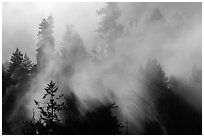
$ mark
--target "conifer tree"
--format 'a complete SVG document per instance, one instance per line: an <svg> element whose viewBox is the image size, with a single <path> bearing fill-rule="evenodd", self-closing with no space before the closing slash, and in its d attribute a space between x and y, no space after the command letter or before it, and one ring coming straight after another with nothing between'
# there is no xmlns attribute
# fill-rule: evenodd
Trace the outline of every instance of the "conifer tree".
<svg viewBox="0 0 204 137"><path fill-rule="evenodd" d="M40 117L39 119L35 119L28 121L25 123L24 134L42 134L46 135L51 134L61 134L62 126L59 116L59 112L60 112L65 109L65 105L63 101L62 102L63 94L59 95L57 95L57 92L58 88L54 82L52 80L47 86L45 89L46 92L42 98L46 102L42 102L34 100L35 104L40 112Z"/></svg>
<svg viewBox="0 0 204 137"><path fill-rule="evenodd" d="M85 119L86 117L86 125L87 123L86 130L87 128L86 134L99 135L117 135L122 133L121 130L122 127L123 129L123 125L118 121L117 117L113 115L112 110L116 108L118 108L119 107L114 104L116 103L109 103L106 105L101 105L94 110L93 112L91 111L87 113Z"/></svg>
<svg viewBox="0 0 204 137"><path fill-rule="evenodd" d="M41 23L39 25L39 30L37 35L39 40L37 44L38 48L36 49L37 51L37 64L38 70L45 68L46 64L48 61L48 60L54 51L55 41L53 36L54 20L53 16L51 14L47 19L43 19Z"/></svg>
<svg viewBox="0 0 204 137"><path fill-rule="evenodd" d="M22 76L22 74L23 70L22 72L23 66L23 55L19 49L17 48L15 52L13 54L10 60L10 63L8 71L9 75L13 80L17 80L21 78Z"/></svg>
<svg viewBox="0 0 204 137"><path fill-rule="evenodd" d="M31 75L32 74L33 64L31 60L29 58L26 53L25 53L22 64L23 66L24 76L27 77Z"/></svg>
<svg viewBox="0 0 204 137"><path fill-rule="evenodd" d="M63 94L57 96L56 93L58 89L58 88L52 80L47 86L46 89L45 87L46 92L43 97L43 101L44 100L47 98L49 99L49 103L48 101L45 106L42 106L39 101L34 100L35 103L40 112L40 118L45 126L50 132L50 134L51 134L55 133L56 127L56 126L60 121L58 114L61 110L63 110L65 106L63 102L61 103L59 103L59 100L62 100Z"/></svg>
<svg viewBox="0 0 204 137"><path fill-rule="evenodd" d="M107 3L107 6L96 11L99 16L103 16L101 17L101 21L99 23L99 27L96 31L103 35L102 36L102 37L107 39L109 43L110 42L115 41L123 32L123 26L120 24L119 24L117 20L118 20L121 14L120 7L119 9L118 3L114 2L111 2Z"/></svg>

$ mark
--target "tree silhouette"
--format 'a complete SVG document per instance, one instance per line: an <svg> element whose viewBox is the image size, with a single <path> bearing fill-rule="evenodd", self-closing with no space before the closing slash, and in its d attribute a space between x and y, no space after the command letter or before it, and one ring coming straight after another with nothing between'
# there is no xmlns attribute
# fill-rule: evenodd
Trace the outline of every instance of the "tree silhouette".
<svg viewBox="0 0 204 137"><path fill-rule="evenodd" d="M199 111L199 105L203 106L202 105L202 102L200 105L199 98L193 96L199 87L197 84L195 89L195 87L191 87L195 85L191 83L186 83L182 80L173 76L170 79L170 88L172 92L172 99L168 101L169 105L167 111L169 115L168 114L167 120L169 120L168 130L170 131L169 134L178 134L185 135L189 134L193 135L202 134L202 111ZM195 103L198 99L198 106L196 107L192 105L192 104L188 102L193 100ZM195 82L195 80L192 81ZM189 95L190 97L187 96ZM196 101L194 100L197 99Z"/></svg>
<svg viewBox="0 0 204 137"><path fill-rule="evenodd" d="M28 120L30 121L26 121L25 124L24 128L23 129L23 134L28 135L35 135L41 133L45 133L43 132L44 128L43 130L43 125L40 120L34 120L36 121L32 120Z"/></svg>
<svg viewBox="0 0 204 137"><path fill-rule="evenodd" d="M168 125L166 118L168 114L167 111L168 106L169 108L169 102L173 99L172 96L171 92L169 88L168 78L165 74L160 65L157 61L156 59L149 59L146 65L145 69L141 69L141 74L142 76L140 80L143 86L142 91L145 98L140 98L142 102L142 108L143 110L146 114L146 118L143 122L144 130L145 128L144 134L166 134L166 130L165 130L167 123Z"/></svg>
<svg viewBox="0 0 204 137"><path fill-rule="evenodd" d="M19 49L17 48L15 52L13 54L10 60L10 65L8 71L9 76L15 81L17 81L21 79L22 78L23 68L23 55Z"/></svg>
<svg viewBox="0 0 204 137"><path fill-rule="evenodd" d="M63 113L64 120L63 121L65 129L63 133L61 134L76 135L81 135L85 134L86 127L85 123L85 119L81 113L80 110L80 104L79 100L76 95L72 92L69 93L69 94L65 96L66 109L65 110Z"/></svg>
<svg viewBox="0 0 204 137"><path fill-rule="evenodd" d="M165 74L161 67L155 59L148 61L145 69L141 70L142 74L141 80L143 85L143 93L146 98L143 104L143 108L147 113L148 117L143 121L143 126L145 130L143 134L183 134L181 135L188 134L201 134L202 125L201 114L195 111L195 108L191 107L185 100L184 101L178 93L185 93L186 90L189 90L188 86L181 83L183 82L178 82L175 77L168 78Z"/></svg>
<svg viewBox="0 0 204 137"><path fill-rule="evenodd" d="M23 57L23 53L17 48L15 52L13 54L10 60L9 68L7 69L8 77L12 78L10 83L15 84L23 80L25 80L31 76L32 74L33 68L33 64L32 62L27 55L26 53Z"/></svg>
<svg viewBox="0 0 204 137"><path fill-rule="evenodd" d="M48 102L46 103L44 103L34 100L35 103L40 112L40 118L37 120L30 121L26 122L25 127L28 127L24 129L24 133L27 134L60 134L60 130L62 129L60 120L59 115L58 113L63 110L64 110L65 106L64 102L62 101L63 95L63 94L57 96L56 91L57 93L58 88L52 80L47 86L45 89L46 92L43 97L43 100L48 100Z"/></svg>
<svg viewBox="0 0 204 137"><path fill-rule="evenodd" d="M89 111L86 115L85 117L86 121L86 133L84 134L99 135L114 135L121 134L121 128L123 127L119 121L118 121L116 116L113 116L112 109L114 109L118 107L118 106L115 105L115 103L109 103L106 105L104 105L97 101L98 102L94 102L95 104L99 103L99 106L95 108L94 109L93 111Z"/></svg>
<svg viewBox="0 0 204 137"><path fill-rule="evenodd" d="M6 94L6 90L9 86L11 83L10 84L11 80L11 79L8 72L10 63L9 62L5 62L2 66L2 99L4 99L4 97Z"/></svg>

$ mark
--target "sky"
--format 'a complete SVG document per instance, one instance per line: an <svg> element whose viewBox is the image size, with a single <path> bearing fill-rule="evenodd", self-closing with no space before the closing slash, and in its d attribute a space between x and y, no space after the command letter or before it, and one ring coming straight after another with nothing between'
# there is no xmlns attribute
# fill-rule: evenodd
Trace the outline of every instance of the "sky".
<svg viewBox="0 0 204 137"><path fill-rule="evenodd" d="M63 46L62 39L66 31L66 25L72 25L75 32L78 33L80 38L82 39L83 45L87 51L91 55L94 50L102 55L109 56L99 65L100 67L93 68L87 65L87 69L91 70L87 75L88 78L95 68L96 73L94 77L98 76L108 70L117 76L115 80L117 80L118 76L125 79L132 80L132 75L140 66L144 66L148 59L156 58L165 72L169 76L174 75L174 76L186 78L191 75L193 66L196 66L200 70L202 66L202 12L201 3L118 3L119 10L113 8L114 6L106 11L107 16L101 16L97 14L96 10L106 6L101 3L3 3L2 22L3 22L2 33L2 59L4 63L7 59L9 61L12 54L17 48L28 55L33 62L36 62L37 37L38 27L43 18L47 18L51 13L55 19L54 28L55 48L57 49ZM103 21L103 27L108 28L101 32L97 32L101 21ZM114 57L112 54L107 47L112 47L115 51ZM100 37L100 34L106 34L106 39ZM85 82L84 86L86 87L86 79L81 83ZM112 85L119 85L117 83Z"/></svg>
<svg viewBox="0 0 204 137"><path fill-rule="evenodd" d="M138 45L143 45L141 50L143 54L145 53L149 55L155 56L156 53L161 63L166 62L164 65L164 69L171 74L179 69L184 69L188 63L190 64L189 68L193 65L192 62L201 67L201 52L202 43L201 39L202 35L202 12L201 3L139 3L120 3L119 6L121 13L118 22L122 24L128 38L122 40L123 44ZM43 18L47 18L51 13L54 17L55 21L54 33L56 48L60 48L62 38L65 32L66 25L73 25L74 29L81 37L87 51L90 51L97 46L96 30L99 26L100 16L96 15L96 10L103 4L99 3L3 3L2 8L2 62L9 61L12 54L16 49L18 47L23 53L27 53L30 58L33 62L36 62L36 45L38 41L37 37L38 27ZM150 27L151 29L145 31L145 27L150 25L146 24L155 8L158 8L164 19L167 25L158 29L154 27ZM145 37L148 42L141 42L135 41L134 37ZM176 60L180 65L174 65ZM142 55L137 58L144 58ZM132 27L130 27L130 22L132 22ZM151 52L146 52L149 48ZM150 24L152 23L150 18L149 20ZM182 65L182 63L186 64Z"/></svg>
<svg viewBox="0 0 204 137"><path fill-rule="evenodd" d="M52 14L55 20L54 27L55 48L57 49L64 45L62 39L66 31L66 25L73 25L73 32L67 32L74 36L66 39L74 42L70 45L69 41L65 41L66 49L65 54L70 54L64 57L65 61L60 64L60 61L48 58L48 62L51 66L47 67L45 73L42 71L37 77L32 80L33 84L28 93L29 103L30 113L32 114L33 100L40 97L44 94L43 90L46 84L55 71L60 73L60 82L66 85L72 89L78 97L82 100L87 96L95 97L108 96L113 92L118 100L120 100L119 105L125 110L130 103L133 93L143 94L137 81L139 79L138 75L140 67L144 67L148 59L156 58L167 76L172 75L186 79L191 74L193 66L202 69L202 3L118 3L119 10L115 5L105 11L106 16L100 16L95 12L100 8L105 6L101 3L3 3L2 8L2 62L9 61L12 54L17 48L28 55L33 62L36 62L37 37L38 27L42 20ZM81 45L96 61L89 58L81 58L79 54L75 54L78 49L76 43L81 43L77 40L83 40ZM73 72L68 69L65 71L64 66L68 65L74 68ZM100 26L100 22L105 29L100 32L96 31ZM79 35L73 35L77 32ZM99 37L103 35L106 37Z"/></svg>
<svg viewBox="0 0 204 137"><path fill-rule="evenodd" d="M97 4L93 3L79 3L81 4L73 3L2 3L2 25L3 23L2 32L2 43L3 47L2 54L2 61L10 60L11 54L15 51L17 47L24 53L26 52L33 62L37 59L35 59L36 51L34 50L38 47L36 45L38 41L37 39L38 25L41 23L42 19L47 18L51 14L54 16L55 22L54 34L56 45L60 42L64 33L65 27L67 25L73 25L77 32L81 34L85 43L88 43L89 39L94 32L97 26L97 21L96 10ZM89 32L89 38L85 33ZM85 44L88 45L90 44Z"/></svg>

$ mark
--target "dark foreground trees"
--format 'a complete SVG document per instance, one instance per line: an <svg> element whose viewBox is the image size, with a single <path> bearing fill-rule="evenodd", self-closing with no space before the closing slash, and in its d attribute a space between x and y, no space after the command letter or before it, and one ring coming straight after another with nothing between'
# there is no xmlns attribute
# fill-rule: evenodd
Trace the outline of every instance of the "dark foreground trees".
<svg viewBox="0 0 204 137"><path fill-rule="evenodd" d="M47 135L55 134L59 134L61 129L61 122L58 113L65 109L65 105L63 101L61 101L63 96L63 94L61 95L57 95L57 92L58 88L52 80L47 86L45 89L46 93L44 94L43 99L43 100L47 101L42 103L39 101L34 100L35 104L40 112L40 115L38 120L33 119L32 121L27 122L25 127L24 132L26 134L49 134Z"/></svg>
<svg viewBox="0 0 204 137"><path fill-rule="evenodd" d="M102 135L100 134L108 135L112 135L121 134L121 130L122 126L117 119L117 117L112 115L112 109L116 109L117 107L114 102L113 104L109 103L105 105L99 101L92 100L87 102L97 104L97 107L89 108L92 110L84 110L85 114L80 113L80 103L77 97L72 92L67 95L63 99L63 94L58 96L57 92L58 88L55 83L51 81L45 88L46 92L42 98L44 102L34 100L35 103L40 113L38 120L33 117L33 119L26 122L23 129L23 133L26 134L37 135L35 134L48 135L65 134L74 135L86 134L89 135Z"/></svg>
<svg viewBox="0 0 204 137"><path fill-rule="evenodd" d="M112 110L115 109L117 109L118 106L115 105L115 103L109 103L105 105L101 105L92 111L91 111L86 114L86 124L88 128L86 130L87 134L98 135L117 135L122 134L121 128L122 130L123 126L117 119L117 117L112 114Z"/></svg>
<svg viewBox="0 0 204 137"><path fill-rule="evenodd" d="M10 82L8 83L13 84L15 84L19 82L19 81L28 80L26 79L30 78L34 71L34 65L25 52L24 56L23 53L17 48L16 50L11 57L11 58L6 70L4 71L6 72L8 77L10 78Z"/></svg>
<svg viewBox="0 0 204 137"><path fill-rule="evenodd" d="M202 113L195 109L195 107L191 106L186 100L181 97L183 96L187 96L187 92L190 88L186 85L184 85L173 77L169 78L167 77L161 67L155 59L153 60L149 60L147 64L145 69L141 70L141 74L142 76L141 81L143 85L143 92L145 96L148 103L145 102L143 108L149 108L147 112L148 118L143 122L144 130L145 128L144 134L173 134L173 135L177 134L181 135L194 134L202 134ZM192 89L189 93L195 92ZM185 95L178 94L182 93Z"/></svg>
<svg viewBox="0 0 204 137"><path fill-rule="evenodd" d="M26 119L25 113L27 113L27 111L23 102L24 102L28 101L24 98L31 85L30 80L34 77L35 73L35 67L34 63L32 63L27 55L22 53L18 48L17 48L15 52L14 51L9 62L4 63L2 69L2 126L3 134L21 134L20 130L22 123L19 119L24 120Z"/></svg>
<svg viewBox="0 0 204 137"><path fill-rule="evenodd" d="M185 85L185 82L167 78L161 67L156 60L150 60L147 64L146 68L141 71L141 82L143 87L142 92L145 98L141 99L143 102L142 108L146 115L148 115L144 121L142 121L142 126L144 130L143 134L202 134L202 109L200 113L192 107L183 98L191 99L195 89L201 92L202 72L195 71L192 81L196 83L193 84ZM63 100L63 95L57 95L58 87L51 81L45 89L46 92L42 98L43 102L39 101L34 101L40 114L37 119L34 118L26 122L23 129L23 134L42 134L46 135L53 134L68 134L75 135L79 134L86 135L99 135L103 134L108 135L121 134L122 126L117 117L112 111L118 107L113 102L105 102L105 104L96 99L97 100L89 99L88 109L85 107L81 107L81 104L74 92L67 92L67 88L63 89L63 93L67 93ZM37 64L34 65L26 54L24 54L17 48L11 58L10 62L3 64L2 71L2 115L3 134L22 134L19 130L21 130L23 121L27 121L27 109L25 108L27 100L26 95L27 92L33 83L30 82L38 72L43 72L42 70L46 71L50 60L55 59L55 40L53 34L53 28L54 20L51 15L47 19L43 19L39 27L38 37ZM67 31L63 40L66 45L70 45L62 49L62 69L58 76L68 77L74 73L74 66L85 59L88 54L79 35L74 32L70 27L67 27ZM113 43L123 32L123 27L119 24L116 21L120 15L120 11L116 3L109 3L106 8L99 10L99 15L106 15L109 11L111 16L103 16L98 31L109 43ZM112 18L109 22L111 22L112 26L107 25L107 21ZM180 96L187 93L191 93L190 96ZM93 107L89 104L98 104ZM198 106L199 109L201 107L202 103ZM202 97L198 99L202 102ZM194 85L192 87L188 85Z"/></svg>

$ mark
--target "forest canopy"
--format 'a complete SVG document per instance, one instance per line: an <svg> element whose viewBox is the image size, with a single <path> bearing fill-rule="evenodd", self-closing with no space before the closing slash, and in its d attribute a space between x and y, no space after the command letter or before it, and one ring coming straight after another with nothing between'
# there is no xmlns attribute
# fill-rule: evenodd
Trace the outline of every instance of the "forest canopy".
<svg viewBox="0 0 204 137"><path fill-rule="evenodd" d="M200 36L200 5L195 3L183 5L179 3L174 5L173 3L166 4L162 3L156 4L146 3L104 3L106 4L94 11L94 15L98 17L97 27L94 31L89 33L84 31L93 26L88 14L85 22L90 21L91 26L83 26L84 30L76 27L78 23L72 25L68 24L64 26L63 35L60 41L56 37L59 24L64 25L55 14L50 14L38 22L38 27L35 28L36 40L34 50L31 48L35 54L35 59L31 59L26 50L19 45L12 45L17 48L11 53L9 60L2 63L2 134L17 135L25 134L28 135L120 135L128 134L163 135L167 134L172 135L193 135L202 134L202 74L200 58L200 51L202 46ZM191 7L192 13L186 12L186 7ZM4 16L3 28L6 28L5 23L7 21ZM9 7L5 3L3 13ZM3 42L3 49L6 47L5 42ZM5 36L5 32L3 30L3 41ZM175 14L173 11L173 6L175 6ZM79 22L83 22L82 17ZM35 17L29 20L35 20Z"/></svg>

